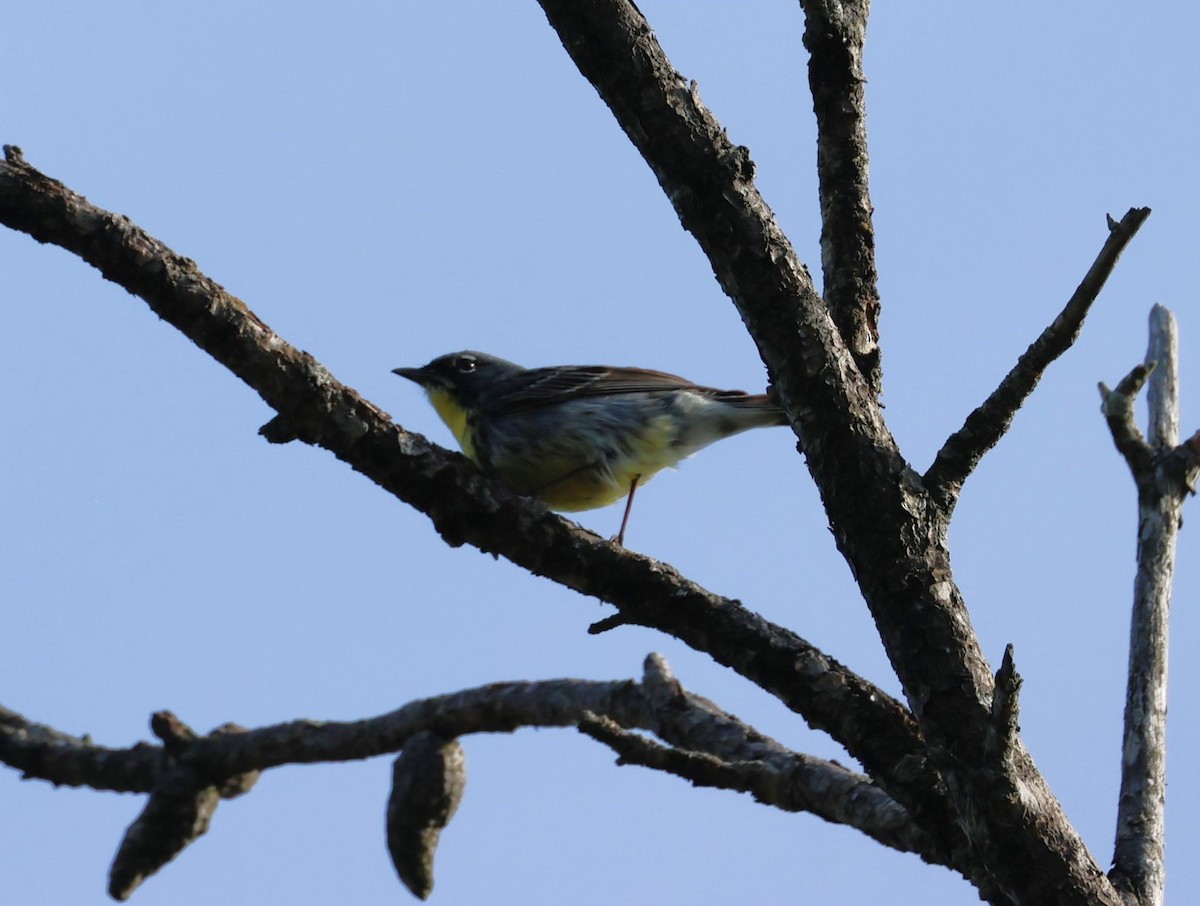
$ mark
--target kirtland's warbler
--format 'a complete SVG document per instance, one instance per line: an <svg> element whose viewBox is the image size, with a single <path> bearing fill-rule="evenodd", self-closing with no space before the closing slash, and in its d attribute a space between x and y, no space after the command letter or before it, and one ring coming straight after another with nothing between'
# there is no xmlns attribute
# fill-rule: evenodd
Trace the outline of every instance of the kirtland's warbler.
<svg viewBox="0 0 1200 906"><path fill-rule="evenodd" d="M622 544L635 490L655 474L719 439L753 428L788 424L784 412L766 396L703 387L677 376L647 369L600 366L564 366L529 369L480 352L464 351L441 356L423 367L397 367L393 372L422 386L438 414L454 434L466 456L519 493L535 495L554 510L575 511L601 507L629 495L617 540Z"/></svg>

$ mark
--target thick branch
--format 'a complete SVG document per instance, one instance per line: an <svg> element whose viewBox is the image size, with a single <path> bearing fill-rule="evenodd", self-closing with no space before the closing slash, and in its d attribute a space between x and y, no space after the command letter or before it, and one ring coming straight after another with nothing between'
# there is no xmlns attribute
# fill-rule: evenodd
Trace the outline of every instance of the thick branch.
<svg viewBox="0 0 1200 906"><path fill-rule="evenodd" d="M383 412L340 383L315 360L286 343L245 306L183 258L122 217L106 212L30 167L15 155L0 167L0 221L76 253L110 279L143 298L155 312L254 388L281 416L295 435L324 447L394 495L429 515L449 544L471 543L571 588L616 605L630 622L666 631L742 674L779 698L816 728L827 731L931 832L941 827L948 853L959 839L935 773L927 765L919 732L904 706L792 633L766 621L732 601L710 593L663 564L613 546L487 478L466 461L391 423Z"/></svg>
<svg viewBox="0 0 1200 906"><path fill-rule="evenodd" d="M988 451L996 445L1011 425L1017 411L1034 389L1048 366L1070 348L1078 337L1087 314L1115 266L1121 254L1150 213L1150 208L1134 208L1129 210L1119 223L1110 222L1110 232L1095 261L1062 311L1025 352L991 395L967 417L962 427L947 439L924 477L924 481L931 494L948 513L953 509L964 482Z"/></svg>
<svg viewBox="0 0 1200 906"><path fill-rule="evenodd" d="M870 0L834 2L827 0L800 0L806 16L804 43L810 54L809 79L818 131L817 163L822 221L821 244L824 297L839 331L871 390L878 396L882 383L881 357L878 332L879 302L874 244L873 207L870 199L866 124L865 79L862 62Z"/></svg>
<svg viewBox="0 0 1200 906"><path fill-rule="evenodd" d="M657 177L686 230L692 232L707 255L720 283L736 304L769 367L780 397L793 419L841 544L864 521L873 535L883 536L893 526L876 518L881 509L875 493L885 475L899 484L907 468L882 420L878 405L846 348L808 274L753 184L753 166L744 147L735 146L686 80L672 66L639 10L626 0L540 0L550 22L583 75L592 83ZM918 816L921 805L889 785L896 767L862 761L869 772ZM855 512L855 519L837 519L842 502ZM922 510L921 501L909 501L909 513ZM933 644L943 650L958 650L958 645ZM878 560L896 562L889 551ZM857 575L863 576L860 564L852 562ZM917 818L927 830L936 825ZM900 504L894 494L887 507Z"/></svg>
<svg viewBox="0 0 1200 906"><path fill-rule="evenodd" d="M811 278L754 183L754 166L746 147L735 145L700 99L694 85L674 69L642 14L629 0L539 0L550 23L580 71L590 81L654 173L685 229L693 234L707 256L719 283L735 304L770 371L778 395L791 416L807 453L820 443L820 434L867 424L869 436L885 430L875 402Z"/></svg>
<svg viewBox="0 0 1200 906"><path fill-rule="evenodd" d="M1156 304L1150 316L1150 340L1145 362L1105 398L1104 410L1116 444L1130 466L1138 491L1137 569L1131 625L1129 669L1122 752L1122 772L1112 876L1114 884L1140 906L1160 906L1164 900L1165 868L1164 864L1168 626L1177 537L1184 499L1195 483L1199 459L1193 442L1180 445L1176 329L1172 314ZM1132 400L1149 374L1149 443L1143 441L1132 421Z"/></svg>
<svg viewBox="0 0 1200 906"><path fill-rule="evenodd" d="M799 436L837 542L861 588L928 747L973 841L977 870L970 876L986 897L1006 896L1018 902L1107 903L1118 899L1022 747L1001 773L987 765L983 743L990 723L993 679L950 571L944 506L932 499L900 453L876 401L800 262L752 184L753 170L745 150L734 146L666 57L637 8L622 0L539 0L580 72L591 82L652 169L687 230L695 235L723 287L734 301L769 370Z"/></svg>

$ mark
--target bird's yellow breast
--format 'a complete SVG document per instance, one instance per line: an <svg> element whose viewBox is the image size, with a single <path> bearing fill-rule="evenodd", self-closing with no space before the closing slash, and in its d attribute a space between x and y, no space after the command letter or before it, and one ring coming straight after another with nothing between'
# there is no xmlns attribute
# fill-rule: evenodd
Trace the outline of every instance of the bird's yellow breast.
<svg viewBox="0 0 1200 906"><path fill-rule="evenodd" d="M439 416L455 436L464 454L473 461L478 462L472 434L468 424L467 412L453 397L447 390L431 386L427 391L429 399Z"/></svg>

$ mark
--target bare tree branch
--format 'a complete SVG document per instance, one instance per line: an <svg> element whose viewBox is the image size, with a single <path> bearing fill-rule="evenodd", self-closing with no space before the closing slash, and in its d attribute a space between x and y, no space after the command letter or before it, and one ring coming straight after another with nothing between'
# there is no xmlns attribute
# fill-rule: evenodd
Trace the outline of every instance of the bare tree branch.
<svg viewBox="0 0 1200 906"><path fill-rule="evenodd" d="M824 434L869 422L870 434L885 430L871 394L813 281L754 184L754 166L746 147L735 145L700 99L694 84L674 69L640 11L629 0L539 0L550 23L583 76L591 82L650 167L686 230L692 233L707 256L719 283L735 304L770 371L779 398L791 416L807 454L819 456ZM856 456L844 466L848 473L863 465Z"/></svg>
<svg viewBox="0 0 1200 906"><path fill-rule="evenodd" d="M214 785L203 780L193 768L177 767L165 771L156 785L145 807L124 835L110 869L108 887L109 896L124 902L149 877L157 872L208 830L220 798Z"/></svg>
<svg viewBox="0 0 1200 906"><path fill-rule="evenodd" d="M832 762L797 753L758 732L707 699L684 689L661 656L653 653L645 661L642 689L648 700L653 721L647 728L674 748L667 751L702 754L724 765L738 764L758 779L753 787L727 787L772 797L759 800L789 810L809 811L835 823L847 824L888 845L920 853L925 860L945 864L945 854L934 847L932 840L912 823L911 815L868 778ZM760 765L767 774L755 774L751 765ZM691 773L671 771L696 781Z"/></svg>
<svg viewBox="0 0 1200 906"><path fill-rule="evenodd" d="M1145 361L1148 367L1154 367L1147 390L1149 423L1148 440L1152 449L1172 449L1180 443L1180 410L1178 380L1178 350L1177 327L1172 312L1161 305L1153 305L1149 320L1149 340Z"/></svg>
<svg viewBox="0 0 1200 906"><path fill-rule="evenodd" d="M989 450L995 446L1011 425L1017 411L1038 384L1047 367L1073 345L1079 334L1087 314L1115 266L1121 254L1150 214L1150 208L1132 208L1117 224L1110 219L1110 232L1097 258L1062 311L1025 352L991 395L967 417L962 427L946 440L924 477L924 482L930 493L948 513L953 510L964 482Z"/></svg>
<svg viewBox="0 0 1200 906"><path fill-rule="evenodd" d="M650 721L646 698L633 681L607 683L560 680L537 683L503 683L413 702L384 716L347 723L303 720L249 731L226 725L201 738L168 712L155 714L150 726L163 741L162 747L141 743L129 749L100 749L89 740L74 738L31 722L6 709L0 728L0 760L25 769L25 778L89 786L88 777L99 779L98 789L151 792L146 806L125 834L110 871L109 893L121 901L208 829L219 800L239 795L251 787L260 770L283 765L356 760L400 750L412 736L429 731L448 737L477 732L510 732L522 726L575 726L584 713L606 713L624 725L642 727ZM111 777L129 778L118 788Z"/></svg>
<svg viewBox="0 0 1200 906"><path fill-rule="evenodd" d="M165 769L164 752L160 747L140 744L130 749L114 749L96 745L87 737L77 737L28 720L16 712L0 706L0 762L22 771L23 778L47 780L59 786L88 787L96 790L144 794L152 789Z"/></svg>
<svg viewBox="0 0 1200 906"><path fill-rule="evenodd" d="M1148 470L1153 451L1145 441L1134 420L1133 404L1135 398L1156 366L1154 362L1137 364L1118 384L1114 391L1101 381L1099 388L1102 401L1101 411L1105 418L1118 450L1125 459L1137 482Z"/></svg>
<svg viewBox="0 0 1200 906"><path fill-rule="evenodd" d="M943 834L938 850L970 840L957 855L984 896L1021 902L1114 903L1120 900L1069 823L1018 739L1001 767L985 757L995 685L951 572L946 537L949 508L932 497L898 450L871 390L807 273L753 185L753 167L745 149L734 146L667 59L635 6L621 0L541 0L565 46L650 164L686 228L694 233L753 336L800 438L837 541L864 595L919 726L894 701L856 697L870 687L811 649L755 618L744 619L735 603L709 596L652 561L617 552L488 481L417 437L386 424L379 413L255 321L242 336L227 328L249 322L250 314L187 263L117 218L90 218L84 207L32 203L16 218L36 238L57 240L149 300L153 308L255 386L286 421L284 434L319 442L402 498L427 511L450 544L470 541L580 590L618 603L629 622L654 621L774 692L810 719L827 721L849 737L848 748L929 834ZM216 758L228 743L208 738L191 745L192 757ZM10 168L0 169L0 215L5 215L6 182ZM733 625L741 639L715 638L722 625ZM879 737L864 731L864 718L885 728ZM955 808L951 812L937 779L940 772Z"/></svg>
<svg viewBox="0 0 1200 906"><path fill-rule="evenodd" d="M865 79L862 62L870 0L834 2L827 0L800 0L807 19L803 42L809 53L809 81L818 130L817 163L822 220L821 246L824 296L832 317L867 383L877 397L881 391L882 377L878 324L880 306L874 244L873 207L870 199L866 124Z"/></svg>
<svg viewBox="0 0 1200 906"><path fill-rule="evenodd" d="M649 721L646 700L635 681L595 682L563 679L534 682L495 683L455 693L416 700L384 715L350 722L300 720L230 734L214 733L196 738L170 756L218 783L235 776L285 765L361 760L399 751L413 734L427 729L448 738L469 734L511 732L523 726L575 726L584 711L605 714L625 726L645 728ZM52 763L48 758L39 772L26 771L26 779L39 779L58 784L81 773L73 761L89 762L94 744L84 739L66 747L62 735L50 730L57 737L42 744L63 749ZM143 743L128 749L106 749L109 759L129 760L128 772L136 773L136 791L149 792L163 771L164 748ZM27 727L40 728L9 711L0 737L24 735Z"/></svg>
<svg viewBox="0 0 1200 906"><path fill-rule="evenodd" d="M785 810L809 812L830 822L853 826L879 843L902 852L915 852L927 861L939 863L941 856L927 836L914 826L907 812L866 778L829 761L795 753L766 760L727 761L709 753L662 746L647 737L627 731L608 718L591 715L578 725L583 733L611 747L619 756L618 764L635 764L675 774L697 785L751 793L756 801Z"/></svg>
<svg viewBox="0 0 1200 906"><path fill-rule="evenodd" d="M26 163L14 150L0 167L0 222L72 251L142 299L156 312L256 390L284 418L291 433L327 449L391 493L429 515L449 544L470 543L560 583L618 606L629 622L665 631L746 676L835 738L933 835L938 827L948 853L960 840L936 773L929 767L919 731L905 707L793 633L683 578L669 566L607 543L488 478L466 460L392 424L385 413L342 384L310 356L287 344L239 301L199 271L194 262L180 256L119 215L102 210Z"/></svg>
<svg viewBox="0 0 1200 906"><path fill-rule="evenodd" d="M673 746L708 753L726 761L762 760L790 751L777 742L760 734L706 698L685 690L661 655L651 653L644 662L642 689L649 702L654 721L648 729Z"/></svg>
<svg viewBox="0 0 1200 906"><path fill-rule="evenodd" d="M839 764L796 753L752 729L711 701L684 689L661 656L653 654L646 658L642 688L650 703L654 722L648 729L675 748L660 761L646 761L636 756L645 737L633 737L630 752L613 746L632 762L671 771L698 783L753 793L758 800L788 810L810 811L833 823L848 824L886 845L919 853L924 860L946 865L969 877L972 869L962 838L948 851L920 829L911 814L869 778L847 770ZM710 770L713 763L734 769L733 775L723 773L724 768ZM706 757L697 762L690 761L689 755L699 753ZM732 785L717 778L738 778ZM660 758L658 746L648 758ZM689 772L693 767L700 771L699 775Z"/></svg>
<svg viewBox="0 0 1200 906"><path fill-rule="evenodd" d="M1160 906L1164 902L1165 880L1164 846L1165 826L1167 672L1169 611L1176 555L1176 542L1184 501L1200 472L1200 451L1192 441L1180 445L1176 326L1172 314L1156 304L1150 315L1150 339L1145 361L1104 397L1104 411L1115 443L1131 468L1138 493L1137 568L1131 624L1129 670L1122 753L1122 773L1112 877L1114 885L1140 906ZM1133 422L1132 402L1149 376L1149 442L1144 441Z"/></svg>
<svg viewBox="0 0 1200 906"><path fill-rule="evenodd" d="M379 717L347 723L300 721L252 730L227 725L202 738L168 712L157 713L150 722L163 747L142 744L126 750L105 750L112 761L129 760L145 777L136 785L151 794L146 807L126 833L110 874L110 893L124 900L147 878L208 830L219 799L241 795L255 783L261 770L283 765L354 760L404 750L389 807L389 845L404 882L419 895L432 889L432 846L451 815L465 779L458 754L439 755L447 741L469 733L510 732L524 726L570 726L601 719L618 728L650 730L678 748L684 763L702 755L718 765L732 763L750 785L731 785L791 811L810 811L826 819L851 826L892 847L919 853L926 861L948 864L942 846L918 828L907 811L867 778L833 763L794 753L679 685L660 655L647 658L643 683L566 680L496 684L413 702ZM48 745L64 747L61 737L7 711L6 733L40 732ZM56 768L77 777L71 760L89 761L93 744L79 739L56 759ZM414 781L410 774L432 769L450 784L442 793L430 792L439 785ZM432 749L418 740L437 740Z"/></svg>
<svg viewBox="0 0 1200 906"><path fill-rule="evenodd" d="M657 177L685 227L694 234L758 346L799 437L838 544L858 582L926 742L974 847L977 869L970 877L986 897L1000 894L1018 902L1117 903L1119 898L1069 822L1023 746L999 773L984 757L994 683L952 576L946 538L948 510L932 497L900 453L877 404L804 270L752 183L753 171L745 151L734 146L671 65L637 8L622 0L540 0L550 22L582 74L592 83Z"/></svg>
<svg viewBox="0 0 1200 906"><path fill-rule="evenodd" d="M261 773L256 770L214 780L195 768L175 763L175 756L181 754L198 738L197 734L167 711L153 715L150 727L161 740L172 764L157 779L146 806L125 833L111 866L108 891L113 898L122 901L128 899L144 880L158 871L208 830L220 798L234 798L250 790ZM213 735L227 735L245 732L245 728L227 723L213 731Z"/></svg>

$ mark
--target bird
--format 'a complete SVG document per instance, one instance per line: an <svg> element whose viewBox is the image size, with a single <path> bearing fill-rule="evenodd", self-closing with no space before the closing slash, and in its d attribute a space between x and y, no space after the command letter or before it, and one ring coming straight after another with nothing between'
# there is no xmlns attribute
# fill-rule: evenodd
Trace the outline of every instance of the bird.
<svg viewBox="0 0 1200 906"><path fill-rule="evenodd" d="M701 386L677 375L642 368L603 366L557 366L528 369L506 360L471 349L439 356L422 367L396 367L392 373L417 383L470 460L518 493L537 497L551 509L571 512L603 507L625 497L626 504L616 542L623 546L635 491L655 474L716 441L752 428L787 425L787 416L770 396Z"/></svg>

